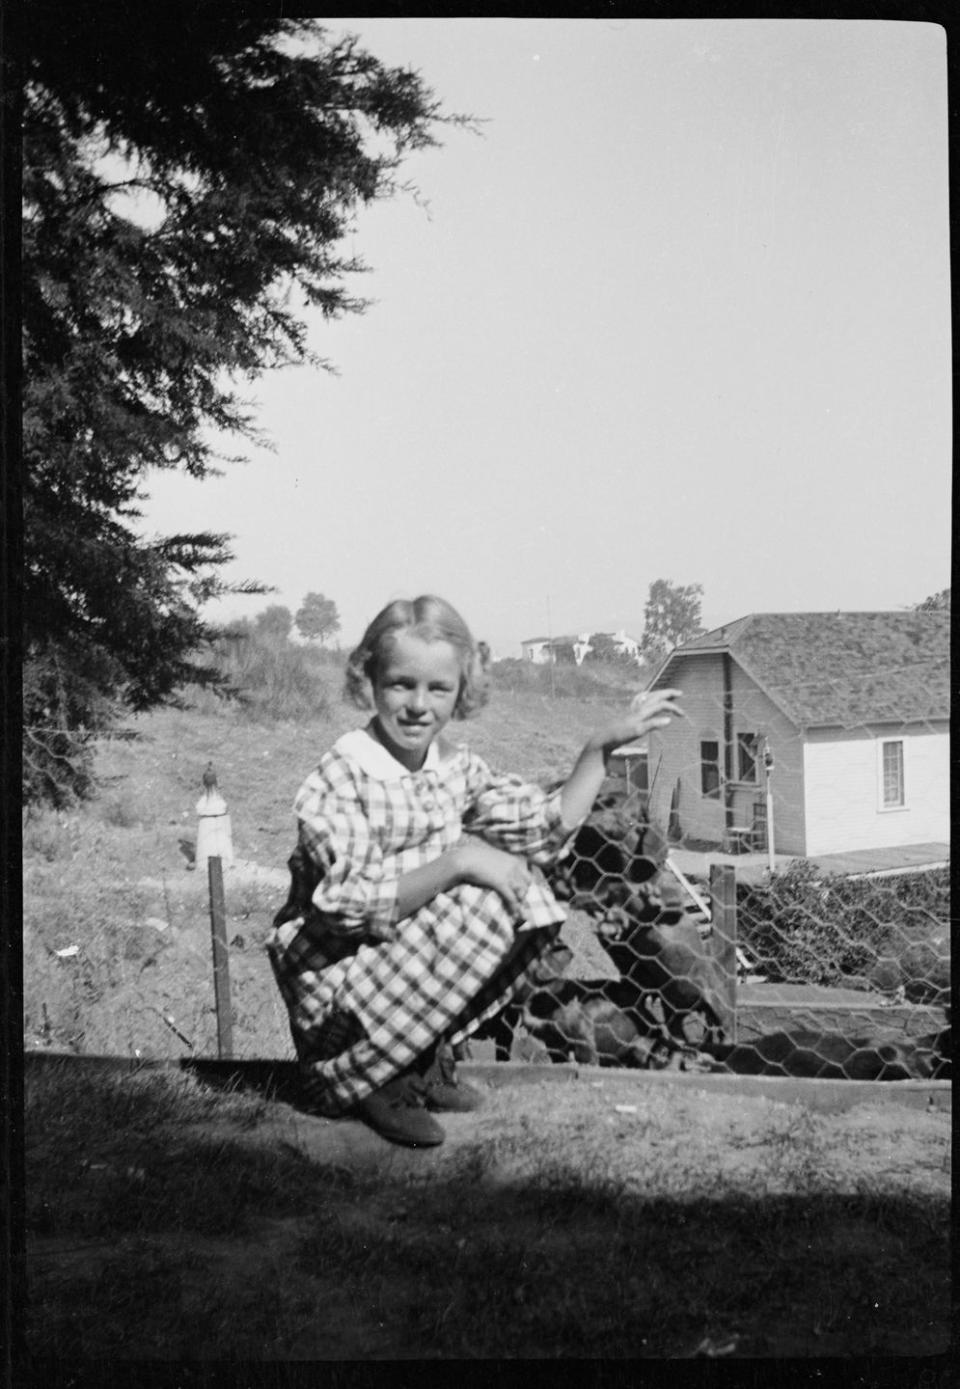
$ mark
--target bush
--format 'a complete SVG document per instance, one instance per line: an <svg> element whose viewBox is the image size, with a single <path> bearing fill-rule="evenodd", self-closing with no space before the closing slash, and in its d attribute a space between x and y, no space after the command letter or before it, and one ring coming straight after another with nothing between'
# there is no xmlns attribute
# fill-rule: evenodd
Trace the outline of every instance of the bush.
<svg viewBox="0 0 960 1389"><path fill-rule="evenodd" d="M271 631L262 633L247 626L234 633L219 638L213 647L216 666L227 679L227 696L236 699L251 717L266 721L287 719L304 720L325 715L330 707L329 679L342 674L329 654L312 647L297 645Z"/></svg>
<svg viewBox="0 0 960 1389"><path fill-rule="evenodd" d="M901 986L914 1002L939 998L949 986L949 963L946 950L938 950L929 936L939 929L949 938L949 874L947 869L880 879L823 878L815 865L806 860L796 860L766 883L741 886L738 890L738 920L740 941L756 958L762 971L775 981L841 985L852 976L865 976L875 988L890 992Z"/></svg>

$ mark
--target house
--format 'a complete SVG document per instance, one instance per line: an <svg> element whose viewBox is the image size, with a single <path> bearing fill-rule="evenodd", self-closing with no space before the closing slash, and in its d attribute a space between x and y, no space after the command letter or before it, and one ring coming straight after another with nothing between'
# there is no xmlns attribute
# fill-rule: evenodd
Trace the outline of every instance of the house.
<svg viewBox="0 0 960 1389"><path fill-rule="evenodd" d="M627 655L639 663L641 657L640 644L638 640L627 635L624 629L619 629L618 631L608 634L611 639L618 654Z"/></svg>
<svg viewBox="0 0 960 1389"><path fill-rule="evenodd" d="M609 638L618 654L624 654L639 662L640 658L640 643L635 639L628 636L623 629L613 633L585 633L569 636L532 638L521 642L522 658L537 663L545 663L558 660L560 651L568 651L572 648L575 664L580 665L588 653L592 650L591 637L599 635Z"/></svg>
<svg viewBox="0 0 960 1389"><path fill-rule="evenodd" d="M576 646L580 639L575 636L562 636L560 637L541 637L523 640L521 644L522 659L529 660L535 663L547 663L557 660L557 653L560 648L567 648L573 646L576 660ZM577 665L583 659L582 653L577 660Z"/></svg>
<svg viewBox="0 0 960 1389"><path fill-rule="evenodd" d="M900 612L753 614L706 633L675 649L662 663L650 688L679 687L685 718L647 739L647 761L636 757L637 785L647 787L653 818L686 838L726 847L767 848L767 806L772 810L775 852L807 856L949 840L949 612Z"/></svg>

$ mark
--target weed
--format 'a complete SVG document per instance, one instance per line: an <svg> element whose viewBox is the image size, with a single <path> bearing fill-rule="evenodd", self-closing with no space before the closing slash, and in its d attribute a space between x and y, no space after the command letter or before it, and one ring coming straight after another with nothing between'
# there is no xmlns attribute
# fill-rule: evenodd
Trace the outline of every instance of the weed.
<svg viewBox="0 0 960 1389"><path fill-rule="evenodd" d="M287 640L268 639L252 629L219 639L214 647L216 665L229 682L228 689L237 706L246 716L261 722L272 722L282 719L309 719L325 716L331 701L329 681L331 674L342 669L336 659L314 647L297 645Z"/></svg>
<svg viewBox="0 0 960 1389"><path fill-rule="evenodd" d="M133 790L128 787L101 801L101 813L105 823L118 828L132 828L141 823L141 813Z"/></svg>
<svg viewBox="0 0 960 1389"><path fill-rule="evenodd" d="M22 818L22 842L25 859L38 858L47 863L63 862L72 859L77 849L77 817L66 817L61 813L48 808L30 807L24 811Z"/></svg>

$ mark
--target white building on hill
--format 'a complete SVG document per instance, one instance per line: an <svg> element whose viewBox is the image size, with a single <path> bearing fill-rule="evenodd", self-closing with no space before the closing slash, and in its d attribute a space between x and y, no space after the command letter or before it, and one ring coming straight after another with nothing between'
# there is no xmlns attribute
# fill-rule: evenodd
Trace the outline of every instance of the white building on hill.
<svg viewBox="0 0 960 1389"><path fill-rule="evenodd" d="M590 640L597 636L609 637L619 655L627 655L639 663L640 657L640 643L621 629L612 633L584 633L554 637L540 637L521 641L522 658L537 663L557 662L559 651L572 648L576 665L580 665L593 647Z"/></svg>

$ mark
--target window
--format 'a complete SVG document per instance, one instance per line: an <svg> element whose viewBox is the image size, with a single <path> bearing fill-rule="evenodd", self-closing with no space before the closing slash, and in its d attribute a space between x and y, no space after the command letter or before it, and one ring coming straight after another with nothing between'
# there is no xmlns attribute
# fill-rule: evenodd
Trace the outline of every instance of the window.
<svg viewBox="0 0 960 1389"><path fill-rule="evenodd" d="M702 740L700 744L701 772L701 792L704 797L719 799L720 794L720 779L719 742L715 740Z"/></svg>
<svg viewBox="0 0 960 1389"><path fill-rule="evenodd" d="M881 758L880 773L881 788L880 809L902 808L905 804L904 769L904 753L902 740L883 740L880 745Z"/></svg>
<svg viewBox="0 0 960 1389"><path fill-rule="evenodd" d="M759 736L755 733L737 733L737 749L738 781L755 784L758 780L757 773L757 767L759 756Z"/></svg>

